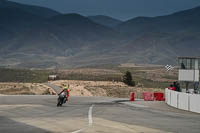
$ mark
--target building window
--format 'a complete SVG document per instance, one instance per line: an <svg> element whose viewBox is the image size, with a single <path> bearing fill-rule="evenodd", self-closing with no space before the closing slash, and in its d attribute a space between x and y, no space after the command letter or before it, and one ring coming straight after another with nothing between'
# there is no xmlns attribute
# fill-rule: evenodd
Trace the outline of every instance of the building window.
<svg viewBox="0 0 200 133"><path fill-rule="evenodd" d="M195 59L179 59L178 63L179 61L179 68L182 69L194 69L195 67ZM199 66L200 66L200 65L199 64Z"/></svg>
<svg viewBox="0 0 200 133"><path fill-rule="evenodd" d="M200 70L200 59L198 59L198 67Z"/></svg>
<svg viewBox="0 0 200 133"><path fill-rule="evenodd" d="M195 59L191 59L192 63L191 61L191 69L195 69Z"/></svg>

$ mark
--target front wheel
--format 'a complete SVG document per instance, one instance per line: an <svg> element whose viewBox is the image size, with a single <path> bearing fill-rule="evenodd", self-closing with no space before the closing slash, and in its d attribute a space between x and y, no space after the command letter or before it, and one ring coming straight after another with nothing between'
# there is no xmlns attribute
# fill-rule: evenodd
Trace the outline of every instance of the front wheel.
<svg viewBox="0 0 200 133"><path fill-rule="evenodd" d="M57 107L62 106L62 101L59 97L58 100Z"/></svg>

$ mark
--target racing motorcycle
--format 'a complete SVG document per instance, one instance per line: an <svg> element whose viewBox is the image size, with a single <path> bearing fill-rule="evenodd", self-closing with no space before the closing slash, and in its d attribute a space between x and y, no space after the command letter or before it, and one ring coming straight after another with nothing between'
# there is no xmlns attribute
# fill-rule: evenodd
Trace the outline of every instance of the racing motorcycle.
<svg viewBox="0 0 200 133"><path fill-rule="evenodd" d="M62 106L65 102L66 104L66 97L65 93L62 93L57 96L59 96L57 102L57 107Z"/></svg>

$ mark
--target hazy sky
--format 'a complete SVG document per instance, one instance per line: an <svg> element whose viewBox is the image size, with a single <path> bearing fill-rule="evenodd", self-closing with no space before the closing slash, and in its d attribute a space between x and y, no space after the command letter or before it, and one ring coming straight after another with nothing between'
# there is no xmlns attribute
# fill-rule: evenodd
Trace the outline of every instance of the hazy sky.
<svg viewBox="0 0 200 133"><path fill-rule="evenodd" d="M16 1L22 3L30 4L34 5L38 5L51 8L60 12L65 13L78 13L86 16L91 15L106 15L125 20L136 17L137 16L156 16L168 14L178 11L191 8L198 6L200 6L200 0L9 0L12 1Z"/></svg>

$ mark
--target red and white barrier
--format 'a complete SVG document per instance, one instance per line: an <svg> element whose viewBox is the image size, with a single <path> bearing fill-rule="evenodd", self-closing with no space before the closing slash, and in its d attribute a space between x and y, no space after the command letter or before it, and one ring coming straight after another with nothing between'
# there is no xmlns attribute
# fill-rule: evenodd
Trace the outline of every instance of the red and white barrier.
<svg viewBox="0 0 200 133"><path fill-rule="evenodd" d="M153 101L154 100L153 93L151 92L144 92L142 93L144 101Z"/></svg>

